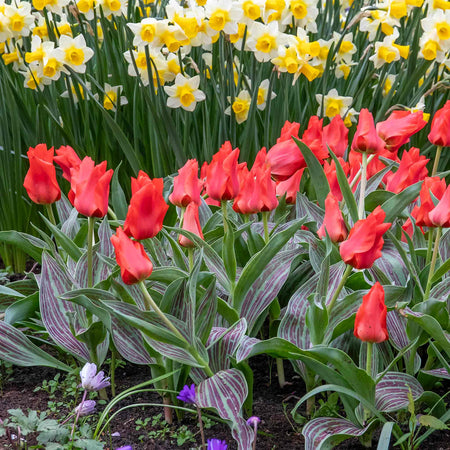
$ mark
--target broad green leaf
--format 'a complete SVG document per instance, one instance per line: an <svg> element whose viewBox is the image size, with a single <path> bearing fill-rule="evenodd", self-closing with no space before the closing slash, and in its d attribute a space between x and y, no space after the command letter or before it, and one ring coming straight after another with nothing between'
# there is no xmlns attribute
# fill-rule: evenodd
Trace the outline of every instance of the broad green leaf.
<svg viewBox="0 0 450 450"><path fill-rule="evenodd" d="M420 415L419 418L419 423L423 426L429 427L434 429L437 430L446 430L449 428L448 427L444 422L437 418L433 416L429 415Z"/></svg>
<svg viewBox="0 0 450 450"><path fill-rule="evenodd" d="M403 210L419 195L422 184L422 180L408 187L398 194L390 198L383 203L381 207L386 214L385 222L391 222L397 217L402 214Z"/></svg>
<svg viewBox="0 0 450 450"><path fill-rule="evenodd" d="M8 307L5 312L5 316L4 320L12 325L18 322L32 318L36 313L39 309L39 293L37 292L30 296L17 300Z"/></svg>
<svg viewBox="0 0 450 450"><path fill-rule="evenodd" d="M395 424L395 422L386 422L383 426L380 436L378 440L377 450L389 450L390 446L390 442L392 434L392 431Z"/></svg>

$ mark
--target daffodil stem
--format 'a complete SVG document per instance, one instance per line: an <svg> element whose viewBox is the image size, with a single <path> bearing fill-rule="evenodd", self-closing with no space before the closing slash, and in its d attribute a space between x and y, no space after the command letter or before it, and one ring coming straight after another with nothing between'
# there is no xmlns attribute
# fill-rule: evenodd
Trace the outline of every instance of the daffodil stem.
<svg viewBox="0 0 450 450"><path fill-rule="evenodd" d="M432 279L434 274L434 271L438 254L439 247L439 243L442 231L442 227L438 227L436 235L434 244L434 248L429 271L426 288L424 296L424 300L428 300L430 292L432 283Z"/></svg>
<svg viewBox="0 0 450 450"><path fill-rule="evenodd" d="M264 231L264 240L265 244L267 244L269 240L269 232L268 225L269 211L264 211L262 212L262 216Z"/></svg>
<svg viewBox="0 0 450 450"><path fill-rule="evenodd" d="M183 341L186 345L187 349L203 368L208 376L212 377L214 374L208 365L198 353L196 349L190 344L180 332L172 323L160 309L154 301L147 290L143 281L139 282L139 286L144 296L145 302L148 309L152 308L154 311L174 334L179 340Z"/></svg>
<svg viewBox="0 0 450 450"><path fill-rule="evenodd" d="M328 316L330 316L330 314L335 303L346 281L352 270L352 266L348 265L347 265L346 269L343 275L329 304L327 308Z"/></svg>
<svg viewBox="0 0 450 450"><path fill-rule="evenodd" d="M367 181L367 154L362 152L361 178L360 185L360 192L358 210L358 216L360 220L364 219L365 213L365 193Z"/></svg>
<svg viewBox="0 0 450 450"><path fill-rule="evenodd" d="M442 150L442 146L437 146L437 148L433 166L432 171L431 177L435 176L437 172L439 162Z"/></svg>
<svg viewBox="0 0 450 450"><path fill-rule="evenodd" d="M49 219L53 225L56 225L56 222L52 207L52 204L45 204L45 206Z"/></svg>
<svg viewBox="0 0 450 450"><path fill-rule="evenodd" d="M93 253L94 231L95 217L88 217L88 233L87 240L88 238L87 259L87 278L88 288L93 287Z"/></svg>

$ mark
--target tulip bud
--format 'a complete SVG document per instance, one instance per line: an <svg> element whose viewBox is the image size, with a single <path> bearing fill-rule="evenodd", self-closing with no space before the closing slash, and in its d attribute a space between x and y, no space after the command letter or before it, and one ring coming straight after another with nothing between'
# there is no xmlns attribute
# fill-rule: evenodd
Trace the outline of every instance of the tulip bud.
<svg viewBox="0 0 450 450"><path fill-rule="evenodd" d="M332 242L336 242L335 243L343 241L348 235L348 231L343 218L342 213L339 207L339 203L331 192L327 196L325 202L325 215L324 220L322 224L317 233L321 239L326 236L327 232Z"/></svg>
<svg viewBox="0 0 450 450"><path fill-rule="evenodd" d="M359 119L356 132L353 138L351 149L355 151L363 153L364 152L369 154L379 152L383 150L385 145L384 141L379 137L376 131L373 116L365 107L360 112Z"/></svg>

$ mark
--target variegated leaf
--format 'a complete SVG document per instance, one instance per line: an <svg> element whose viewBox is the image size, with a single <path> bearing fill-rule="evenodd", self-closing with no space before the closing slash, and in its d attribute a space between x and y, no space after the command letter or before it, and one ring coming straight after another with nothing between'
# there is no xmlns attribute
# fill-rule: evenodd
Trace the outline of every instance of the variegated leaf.
<svg viewBox="0 0 450 450"><path fill-rule="evenodd" d="M305 217L308 222L322 223L324 216L324 211L318 206L314 203L310 201L306 195L301 193L297 193L296 210L296 217L300 219Z"/></svg>
<svg viewBox="0 0 450 450"><path fill-rule="evenodd" d="M34 344L20 331L8 323L0 320L0 359L7 361L20 366L46 366L70 372L73 370L70 367L45 352Z"/></svg>
<svg viewBox="0 0 450 450"><path fill-rule="evenodd" d="M291 249L278 252L274 257L264 268L259 276L252 285L245 296L242 304L242 308L240 316L246 319L250 331L262 313L270 304L278 294L279 291L288 277L293 259L299 254L298 249Z"/></svg>
<svg viewBox="0 0 450 450"><path fill-rule="evenodd" d="M375 395L376 408L380 411L385 412L393 412L407 407L409 403L408 395L409 391L415 401L421 396L424 391L421 385L415 378L410 375L398 372L387 372L386 374L376 386Z"/></svg>
<svg viewBox="0 0 450 450"><path fill-rule="evenodd" d="M202 342L206 341L210 333L214 320L217 315L217 304L216 283L216 279L213 277L203 294L198 305L196 315L196 334Z"/></svg>
<svg viewBox="0 0 450 450"><path fill-rule="evenodd" d="M42 269L40 283L40 308L43 323L51 338L60 346L84 361L90 361L90 354L87 345L75 338L71 331L71 325L73 325L77 334L84 331L86 324L78 321L85 319L85 312L83 308L71 302L59 298L59 296L73 289L74 283L51 256L44 252L42 256Z"/></svg>
<svg viewBox="0 0 450 450"><path fill-rule="evenodd" d="M405 265L400 255L394 245L391 241L385 241L382 251L382 256L375 261L376 267L382 271L392 283L398 286L405 286L410 276L409 271ZM367 269L377 281L379 281L384 284L382 280L378 276L375 270L373 268ZM406 244L400 243L405 246L405 250L407 250Z"/></svg>
<svg viewBox="0 0 450 450"><path fill-rule="evenodd" d="M363 428L358 427L348 420L340 418L328 417L319 417L308 422L303 428L302 433L305 438L305 450L313 450L330 449L349 437L358 437L364 435L369 428L370 424Z"/></svg>
<svg viewBox="0 0 450 450"><path fill-rule="evenodd" d="M237 363L238 363L248 358L254 345L261 341L262 340L252 337L244 336L239 347L237 352L236 353L236 359Z"/></svg>
<svg viewBox="0 0 450 450"><path fill-rule="evenodd" d="M423 373L439 378L447 379L450 380L450 374L447 370L446 368L437 368L439 369L423 370L422 371Z"/></svg>
<svg viewBox="0 0 450 450"><path fill-rule="evenodd" d="M430 298L434 298L438 300L444 301L445 300L448 302L450 298L450 277L445 277L442 281L438 283L434 286L433 287L430 292Z"/></svg>
<svg viewBox="0 0 450 450"><path fill-rule="evenodd" d="M443 233L440 239L439 244L439 253L442 261L447 261L450 257L450 229L448 228L443 228ZM449 273L447 273L446 277L450 277Z"/></svg>
<svg viewBox="0 0 450 450"><path fill-rule="evenodd" d="M237 442L239 450L250 450L253 439L253 430L246 423L241 413L242 406L248 394L248 389L246 380L243 374L237 369L229 369L218 372L212 377L205 380L199 384L196 391L197 405L201 408L214 408L218 413L221 418L230 422L232 429L232 435Z"/></svg>
<svg viewBox="0 0 450 450"><path fill-rule="evenodd" d="M78 211L74 208L72 208L68 215L66 219L62 224L61 229L61 231L71 239L74 239L78 232L80 228L78 221Z"/></svg>

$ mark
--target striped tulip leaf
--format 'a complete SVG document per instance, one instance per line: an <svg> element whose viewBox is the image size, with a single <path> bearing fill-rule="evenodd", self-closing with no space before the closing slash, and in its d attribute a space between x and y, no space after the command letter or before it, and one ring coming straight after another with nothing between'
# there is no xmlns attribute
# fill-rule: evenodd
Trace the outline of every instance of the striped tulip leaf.
<svg viewBox="0 0 450 450"><path fill-rule="evenodd" d="M201 297L197 308L195 322L196 330L196 334L202 342L205 342L210 334L211 328L217 313L217 303L216 284L216 280L214 276L211 276L211 280L204 291Z"/></svg>
<svg viewBox="0 0 450 450"><path fill-rule="evenodd" d="M376 260L376 266L388 279L391 283L397 286L405 286L410 277L409 271L394 244L390 241L385 241L382 251L382 256ZM389 284L384 282L374 268L366 269L374 276L376 281L378 281L382 284Z"/></svg>
<svg viewBox="0 0 450 450"><path fill-rule="evenodd" d="M0 358L11 363L21 366L46 366L70 372L73 370L70 367L48 354L30 341L23 333L6 322L0 320Z"/></svg>
<svg viewBox="0 0 450 450"><path fill-rule="evenodd" d="M434 285L430 292L430 298L432 298L443 301L447 301L450 297L450 277L448 277L435 285Z"/></svg>
<svg viewBox="0 0 450 450"><path fill-rule="evenodd" d="M427 370L422 370L423 373L439 378L450 380L450 374L446 368L439 368L435 369Z"/></svg>
<svg viewBox="0 0 450 450"><path fill-rule="evenodd" d="M236 355L236 359L237 363L238 363L248 358L255 344L256 344L262 341L261 340L253 337L244 336L238 350L237 349Z"/></svg>
<svg viewBox="0 0 450 450"><path fill-rule="evenodd" d="M26 296L19 292L6 286L0 285L0 297L5 297L3 296L10 297L19 298L23 298Z"/></svg>
<svg viewBox="0 0 450 450"><path fill-rule="evenodd" d="M86 344L76 339L71 330L72 328L76 334L83 332L86 324L79 322L86 318L84 309L80 306L69 301L58 298L63 294L72 290L75 283L69 276L49 254L44 252L42 256L42 269L40 283L40 308L43 323L52 339L60 346L84 361L90 361L90 353Z"/></svg>
<svg viewBox="0 0 450 450"><path fill-rule="evenodd" d="M237 441L239 450L250 450L252 444L254 432L246 423L242 415L242 406L248 394L248 389L245 377L238 369L229 369L218 372L214 376L203 381L198 385L196 391L197 405L201 408L214 408L222 419L229 421L231 424L233 438Z"/></svg>
<svg viewBox="0 0 450 450"><path fill-rule="evenodd" d="M305 194L299 193L298 192L296 202L296 217L299 219L305 219L305 222L309 222L322 223L324 219L324 210L315 203L309 200Z"/></svg>
<svg viewBox="0 0 450 450"><path fill-rule="evenodd" d="M10 244L18 248L24 252L36 261L41 262L41 256L43 250L50 250L49 245L44 241L34 236L24 233L12 230L13 231L0 231L0 241L5 243Z"/></svg>
<svg viewBox="0 0 450 450"><path fill-rule="evenodd" d="M346 439L353 437L358 437L364 435L372 424L370 424L363 428L358 427L348 420L340 418L328 417L319 417L308 422L303 428L302 433L305 438L305 450L313 450L330 449Z"/></svg>
<svg viewBox="0 0 450 450"><path fill-rule="evenodd" d="M62 223L61 228L62 233L69 237L70 239L74 239L79 231L80 230L80 226L78 220L78 211L74 208L72 208L66 220Z"/></svg>
<svg viewBox="0 0 450 450"><path fill-rule="evenodd" d="M404 373L396 372L387 372L383 378L377 383L375 390L375 402L377 410L384 412L392 412L407 408L409 404L408 394L410 391L414 401L420 397L424 391L419 382L412 376Z"/></svg>

